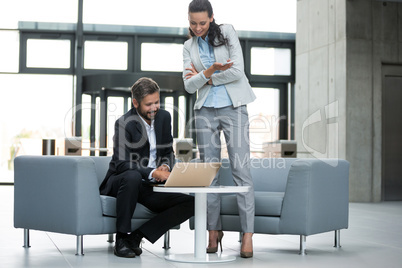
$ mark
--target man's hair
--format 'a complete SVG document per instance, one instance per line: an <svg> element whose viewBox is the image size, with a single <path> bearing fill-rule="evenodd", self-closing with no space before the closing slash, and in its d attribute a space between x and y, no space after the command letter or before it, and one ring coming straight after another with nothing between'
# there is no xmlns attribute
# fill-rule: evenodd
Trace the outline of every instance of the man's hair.
<svg viewBox="0 0 402 268"><path fill-rule="evenodd" d="M143 100L145 96L158 92L159 94L160 89L158 85L153 79L145 77L141 77L143 78L138 79L131 88L132 98L135 99L140 104L142 100Z"/></svg>

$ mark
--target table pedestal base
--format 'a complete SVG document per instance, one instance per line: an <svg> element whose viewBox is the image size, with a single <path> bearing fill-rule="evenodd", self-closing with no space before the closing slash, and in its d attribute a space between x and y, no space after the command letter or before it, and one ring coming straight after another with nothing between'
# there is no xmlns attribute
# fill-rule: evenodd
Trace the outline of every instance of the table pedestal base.
<svg viewBox="0 0 402 268"><path fill-rule="evenodd" d="M173 254L165 256L165 259L170 261L186 263L215 263L228 262L235 261L237 257L233 256L221 255L213 254L209 254L204 258L197 258L192 254Z"/></svg>
<svg viewBox="0 0 402 268"><path fill-rule="evenodd" d="M207 193L233 193L246 192L250 190L250 187L246 186L211 186L209 187L154 187L154 191L159 192L170 192L193 193L195 194L194 231L194 254L173 254L165 256L165 259L170 261L190 263L217 263L235 261L237 257L218 254L207 254L206 251L207 243L206 239L207 233Z"/></svg>

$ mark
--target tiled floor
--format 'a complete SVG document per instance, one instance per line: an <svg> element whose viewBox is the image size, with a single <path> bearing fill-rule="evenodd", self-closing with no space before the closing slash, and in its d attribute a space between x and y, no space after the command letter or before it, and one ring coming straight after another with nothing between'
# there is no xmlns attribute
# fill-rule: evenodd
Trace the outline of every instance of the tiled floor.
<svg viewBox="0 0 402 268"><path fill-rule="evenodd" d="M85 256L75 256L75 247L76 241L74 236L38 231L31 231L31 248L27 249L23 248L23 230L13 228L13 186L0 186L0 267L12 268L23 267L53 268L64 267L159 267L255 267L380 267L384 268L393 267L402 267L402 202L366 203L350 203L349 229L341 231L341 249L333 249L334 232L311 236L307 237L307 256L298 256L299 237L283 235L278 236L254 234L254 259L243 259L238 256L240 246L238 242L238 233L226 232L223 241L223 254L236 256L236 260L232 262L219 264L186 264L167 261L163 258L167 254L191 253L193 249L193 231L189 230L187 222L183 224L181 230L171 231L171 249L166 251L162 248L163 244L163 238L151 245L147 240L143 245L144 253L139 257L132 259L119 258L113 255L113 244L108 243L106 235L84 237Z"/></svg>

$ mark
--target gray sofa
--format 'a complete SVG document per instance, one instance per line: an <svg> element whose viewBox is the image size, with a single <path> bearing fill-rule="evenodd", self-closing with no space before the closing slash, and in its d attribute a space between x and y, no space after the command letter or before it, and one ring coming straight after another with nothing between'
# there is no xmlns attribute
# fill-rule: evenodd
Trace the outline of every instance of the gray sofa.
<svg viewBox="0 0 402 268"><path fill-rule="evenodd" d="M335 231L335 247L340 247L340 230L348 227L349 187L349 164L346 160L332 159L306 159L284 158L251 159L251 171L253 179L255 192L255 233L266 234L287 234L300 236L300 254L304 255L306 251L306 236L331 231ZM235 194L223 194L221 198L221 215L223 231L241 231ZM220 185L233 185L233 181L229 161L223 158L218 180Z"/></svg>
<svg viewBox="0 0 402 268"><path fill-rule="evenodd" d="M24 246L29 248L29 229L75 235L77 235L76 255L83 255L83 235L109 234L109 242L113 242L113 235L116 231L115 206L116 198L99 195L99 186L107 171L111 157L52 156L20 156L15 159L14 165L14 228L24 228ZM138 203L131 222L133 230L137 228L155 215L154 213ZM169 248L169 233L165 233L165 246Z"/></svg>
<svg viewBox="0 0 402 268"><path fill-rule="evenodd" d="M14 227L24 229L24 246L29 247L29 229L77 235L76 254L83 254L83 235L109 234L109 239L113 240L110 234L115 233L115 198L100 196L98 188L106 172L111 157L49 156L20 156L15 159ZM255 189L256 208L255 219L255 233L272 234L292 234L300 236L300 253L305 254L307 236L335 230L335 246L339 247L340 230L348 228L349 182L349 164L346 160L325 159L265 158L251 160L251 168ZM224 231L241 232L236 201L234 194L226 194L221 197L221 216ZM132 228L135 229L155 215L155 214L139 204L132 218ZM234 185L228 160L223 158L218 181L223 185ZM169 247L169 232L165 236L165 247Z"/></svg>

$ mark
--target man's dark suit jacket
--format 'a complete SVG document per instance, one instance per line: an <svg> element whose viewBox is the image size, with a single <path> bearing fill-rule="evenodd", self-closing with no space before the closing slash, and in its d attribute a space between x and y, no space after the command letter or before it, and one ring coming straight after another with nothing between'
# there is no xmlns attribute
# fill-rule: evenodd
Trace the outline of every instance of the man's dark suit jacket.
<svg viewBox="0 0 402 268"><path fill-rule="evenodd" d="M113 139L113 155L105 178L100 187L101 190L106 184L110 176L119 174L131 169L137 170L142 176L143 180L147 181L150 173L154 168L147 168L150 152L150 147L144 123L137 113L136 109L133 108L115 122L115 133ZM166 110L159 110L155 117L154 123L157 153L156 154L156 167L166 164L171 168L174 161L174 154L172 146L173 138L171 132L171 116Z"/></svg>

